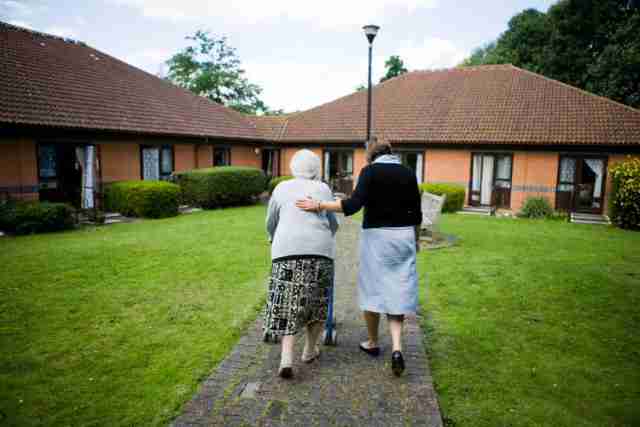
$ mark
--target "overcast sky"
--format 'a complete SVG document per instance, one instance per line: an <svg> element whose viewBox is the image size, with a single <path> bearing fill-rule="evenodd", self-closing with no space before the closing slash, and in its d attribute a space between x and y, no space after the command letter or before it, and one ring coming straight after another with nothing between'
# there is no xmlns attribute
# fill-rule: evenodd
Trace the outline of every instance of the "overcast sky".
<svg viewBox="0 0 640 427"><path fill-rule="evenodd" d="M227 36L230 45L236 48L249 80L263 87L263 100L273 109L281 108L288 112L310 108L348 94L367 80L367 42L360 27L371 22L382 27L374 43L374 83L383 74L385 57L400 55L409 70L443 68L456 65L476 47L494 39L505 30L510 17L524 9L532 7L544 12L557 0L361 0L107 0L0 0L0 20L41 31L81 40L91 46L154 74L167 72L163 63L186 44L185 37L200 29Z"/></svg>

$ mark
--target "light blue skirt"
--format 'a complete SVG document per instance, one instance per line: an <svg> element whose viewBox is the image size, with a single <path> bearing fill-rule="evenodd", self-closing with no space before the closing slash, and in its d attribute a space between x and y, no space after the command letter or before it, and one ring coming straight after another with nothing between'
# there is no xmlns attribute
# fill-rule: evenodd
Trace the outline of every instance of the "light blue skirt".
<svg viewBox="0 0 640 427"><path fill-rule="evenodd" d="M418 284L416 266L415 230L413 226L412 227L377 228L363 229L360 240L360 266L358 278L358 285L359 303L361 310L390 314L415 314L418 301Z"/></svg>

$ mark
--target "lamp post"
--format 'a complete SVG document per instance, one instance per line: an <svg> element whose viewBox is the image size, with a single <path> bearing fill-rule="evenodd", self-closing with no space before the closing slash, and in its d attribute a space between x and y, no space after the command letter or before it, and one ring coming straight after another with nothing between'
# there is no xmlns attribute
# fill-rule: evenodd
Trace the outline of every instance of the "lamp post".
<svg viewBox="0 0 640 427"><path fill-rule="evenodd" d="M367 148L371 137L372 93L372 45L375 38L380 27L376 25L367 25L363 27L364 32L369 43L368 50L368 99L367 122L367 128L366 137L365 148Z"/></svg>

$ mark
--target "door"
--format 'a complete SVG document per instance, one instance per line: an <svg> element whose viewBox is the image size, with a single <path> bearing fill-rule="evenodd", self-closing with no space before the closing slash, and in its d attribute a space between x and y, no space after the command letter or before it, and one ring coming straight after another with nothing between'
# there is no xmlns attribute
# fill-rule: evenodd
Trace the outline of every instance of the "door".
<svg viewBox="0 0 640 427"><path fill-rule="evenodd" d="M39 196L41 201L68 203L76 207L80 207L81 199L81 191L82 169L76 157L76 145L72 144L38 144Z"/></svg>
<svg viewBox="0 0 640 427"><path fill-rule="evenodd" d="M496 154L474 153L472 157L471 179L469 195L469 204L473 206L493 206L501 208L509 208L512 183L512 154Z"/></svg>
<svg viewBox="0 0 640 427"><path fill-rule="evenodd" d="M558 182L556 194L556 204L559 209L578 212L598 214L602 214L605 186L606 169L607 161L606 157L590 156L561 156L559 163Z"/></svg>
<svg viewBox="0 0 640 427"><path fill-rule="evenodd" d="M353 192L353 151L339 150L334 151L325 151L324 156L324 178L334 192L338 192L349 195Z"/></svg>
<svg viewBox="0 0 640 427"><path fill-rule="evenodd" d="M262 168L265 174L268 178L275 177L280 175L280 168L279 164L280 156L280 150L274 149L262 149Z"/></svg>
<svg viewBox="0 0 640 427"><path fill-rule="evenodd" d="M422 184L423 180L423 152L399 152L402 164L411 169L415 173L418 184Z"/></svg>

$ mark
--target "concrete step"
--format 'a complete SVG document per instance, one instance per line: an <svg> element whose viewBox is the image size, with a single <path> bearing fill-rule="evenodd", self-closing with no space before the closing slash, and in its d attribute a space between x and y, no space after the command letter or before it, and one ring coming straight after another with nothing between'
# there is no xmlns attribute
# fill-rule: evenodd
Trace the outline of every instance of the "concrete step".
<svg viewBox="0 0 640 427"><path fill-rule="evenodd" d="M587 224L596 224L607 225L611 224L609 217L605 215L601 215L584 213L571 213L570 222L574 223Z"/></svg>
<svg viewBox="0 0 640 427"><path fill-rule="evenodd" d="M110 219L105 219L105 220L104 224L106 225L120 223L124 222L123 219L112 218Z"/></svg>
<svg viewBox="0 0 640 427"><path fill-rule="evenodd" d="M202 209L185 205L179 207L179 212L182 214L187 214L202 211Z"/></svg>
<svg viewBox="0 0 640 427"><path fill-rule="evenodd" d="M586 224L605 225L610 225L610 222L602 221L597 221L583 220L579 220L575 219L577 220L571 220L571 223L580 224Z"/></svg>
<svg viewBox="0 0 640 427"><path fill-rule="evenodd" d="M462 211L458 211L459 214L465 214L478 215L489 216L493 214L494 210L493 208L485 207L464 207Z"/></svg>

